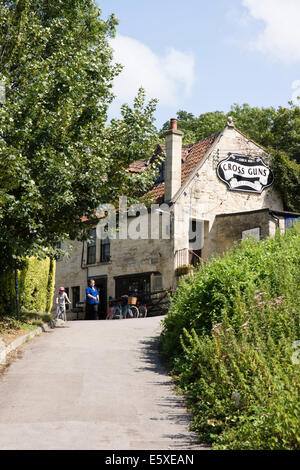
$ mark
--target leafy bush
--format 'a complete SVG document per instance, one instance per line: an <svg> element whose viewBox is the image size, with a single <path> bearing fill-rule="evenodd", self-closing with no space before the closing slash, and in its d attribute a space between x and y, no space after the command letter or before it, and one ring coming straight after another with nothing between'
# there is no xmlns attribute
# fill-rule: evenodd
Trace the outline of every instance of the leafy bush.
<svg viewBox="0 0 300 470"><path fill-rule="evenodd" d="M292 362L295 341L300 340L300 296L299 292L300 278L300 236L294 229L284 236L280 236L260 242L248 241L230 251L222 258L217 258L195 273L194 278L181 283L171 303L171 310L165 320L162 338L163 350L171 361L179 388L186 396L195 416L193 427L203 438L212 443L215 449L300 449L299 396L300 372L299 365Z"/></svg>
<svg viewBox="0 0 300 470"><path fill-rule="evenodd" d="M19 294L21 310L30 312L49 313L51 309L54 291L55 271L55 261L48 258L42 260L33 257L23 260L23 269L18 271L19 285ZM0 315L13 314L16 310L16 299L15 276L13 272L1 273L0 280Z"/></svg>
<svg viewBox="0 0 300 470"><path fill-rule="evenodd" d="M281 195L283 200L285 210L288 210L296 212L300 212L300 193L299 189L300 185L300 165L295 161L290 159L284 152L276 151L271 152L272 157L271 164L274 175L276 188Z"/></svg>

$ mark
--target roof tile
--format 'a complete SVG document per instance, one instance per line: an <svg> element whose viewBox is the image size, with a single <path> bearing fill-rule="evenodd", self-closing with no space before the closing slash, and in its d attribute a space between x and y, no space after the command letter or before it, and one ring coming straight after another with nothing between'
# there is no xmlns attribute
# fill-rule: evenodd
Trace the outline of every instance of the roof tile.
<svg viewBox="0 0 300 470"><path fill-rule="evenodd" d="M181 184L184 184L188 178L189 178L209 149L213 144L220 134L218 133L213 135L195 143L184 146L183 145L182 152ZM158 203L162 203L164 199L164 192L165 184L160 182L160 183L155 185L147 194L151 196ZM161 149L160 153L165 151L165 146L161 145L160 147Z"/></svg>

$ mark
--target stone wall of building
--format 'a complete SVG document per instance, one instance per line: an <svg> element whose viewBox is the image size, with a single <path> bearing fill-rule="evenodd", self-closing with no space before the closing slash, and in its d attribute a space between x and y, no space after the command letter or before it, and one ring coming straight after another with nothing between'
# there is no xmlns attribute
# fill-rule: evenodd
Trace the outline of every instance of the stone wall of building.
<svg viewBox="0 0 300 470"><path fill-rule="evenodd" d="M243 234L243 232L258 228L259 230L259 238L262 239L267 238L276 226L275 220L271 218L268 210L263 210L246 213L226 214L218 215L215 220L217 239L216 247L218 247L216 251L219 255L223 253L233 246L234 243L241 242Z"/></svg>
<svg viewBox="0 0 300 470"><path fill-rule="evenodd" d="M162 276L162 289L170 289L174 283L174 251L172 239L140 239L136 240L128 239L111 239L110 253L111 251L111 258L109 262L99 262L100 258L100 239L97 240L96 251L96 263L87 265L87 245L77 241L71 243L73 248L70 252L70 258L58 261L57 265L56 286L60 286L69 287L70 299L72 301L72 286L80 286L80 299L84 300L86 286L88 278L103 276L107 276L107 298L111 297L115 299L115 278L119 276L133 275L139 273L160 273ZM150 229L150 218L149 220L149 231Z"/></svg>
<svg viewBox="0 0 300 470"><path fill-rule="evenodd" d="M221 218L216 222L216 215L256 211L268 208L279 211L283 209L281 198L272 186L258 194L228 190L226 184L219 179L216 172L218 163L226 158L229 152L255 156L266 157L262 149L233 128L227 126L223 133L215 142L208 154L174 198L173 214L170 220L172 239L111 240L111 259L109 263L100 263L86 266L86 249L82 255L82 243L74 242L74 248L70 259L59 261L57 265L56 286L62 285L66 287L81 286L80 298L84 301L84 291L88 277L107 276L107 297L115 297L115 276L155 272L162 274L162 287L168 289L176 285L175 270L180 257L180 264L189 264L189 224L191 217L203 221L204 243L202 251L202 257L205 261L215 254L223 250L224 246L229 247L232 242L240 239L242 229L248 230L257 226L261 227L263 237L274 234L275 230L275 224L270 222L265 213L252 217L247 222L247 216ZM97 248L96 259L100 261L100 240L97 240Z"/></svg>
<svg viewBox="0 0 300 470"><path fill-rule="evenodd" d="M274 210L283 210L283 205L279 194L275 191L274 186L269 187L260 194L227 190L227 185L219 179L216 172L218 163L226 158L229 152L234 153L241 153L247 155L259 156L264 159L265 155L264 151L254 143L242 135L235 129L227 127L219 140L215 142L214 146L210 151L208 156L204 158L200 167L194 172L194 176L188 185L182 187L176 203L177 206L176 211L177 215L176 225L175 250L181 250L188 247L188 236L187 229L191 215L196 218L205 221L208 226L202 252L202 256L204 260L208 259L217 251L218 235L216 229L215 219L216 215L237 212L245 212L267 208L271 208ZM188 210L192 207L192 211Z"/></svg>

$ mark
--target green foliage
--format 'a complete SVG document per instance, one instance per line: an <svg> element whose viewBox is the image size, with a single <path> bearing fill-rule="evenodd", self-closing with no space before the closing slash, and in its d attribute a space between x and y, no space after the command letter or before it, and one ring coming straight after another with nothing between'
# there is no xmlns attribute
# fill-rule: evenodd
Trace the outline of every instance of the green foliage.
<svg viewBox="0 0 300 470"><path fill-rule="evenodd" d="M271 107L266 108L252 107L248 104L241 105L237 104L232 105L230 111L226 113L219 111L204 113L197 117L192 114L185 111L179 111L177 114L179 128L186 134L185 141L186 144L197 141L221 131L224 127L229 116L233 117L234 125L249 137L266 148L270 147L276 150L281 150L288 154L290 158L300 163L300 108L289 102L289 107L278 107L278 109ZM163 126L162 130L169 129L169 124L167 121Z"/></svg>
<svg viewBox="0 0 300 470"><path fill-rule="evenodd" d="M54 260L50 258L49 265L49 270L47 287L46 306L45 312L49 314L51 311L53 302L53 298L55 286L55 276L56 264Z"/></svg>
<svg viewBox="0 0 300 470"><path fill-rule="evenodd" d="M6 313L15 311L16 309L15 283L15 278L14 273L1 273L0 276L0 316Z"/></svg>
<svg viewBox="0 0 300 470"><path fill-rule="evenodd" d="M45 314L40 314L33 312L21 312L18 316L14 315L1 317L0 322L0 334L15 334L18 330L30 331L35 329L41 326L45 323L51 323L52 319L51 315Z"/></svg>
<svg viewBox="0 0 300 470"><path fill-rule="evenodd" d="M271 151L272 159L272 169L274 173L275 180L275 184L283 199L285 209L295 212L300 213L300 165L288 158L288 157L284 152L276 151Z"/></svg>
<svg viewBox="0 0 300 470"><path fill-rule="evenodd" d="M47 308L49 275L50 267L50 259L39 260L35 258L26 259L26 265L20 273L19 278L20 300L20 305L22 306L22 310L36 312L40 311L45 313Z"/></svg>
<svg viewBox="0 0 300 470"><path fill-rule="evenodd" d="M54 291L55 261L48 258L42 260L35 258L29 258L24 261L23 265L23 269L18 272L19 288L19 294L21 315L25 312L44 314L50 312L52 305ZM16 311L15 298L16 300L15 273L5 273L1 275L0 286L0 315L3 316Z"/></svg>
<svg viewBox="0 0 300 470"><path fill-rule="evenodd" d="M176 268L175 272L176 276L181 276L190 273L194 271L194 266L192 265L183 265L185 266L181 266L177 268Z"/></svg>
<svg viewBox="0 0 300 470"><path fill-rule="evenodd" d="M193 428L199 433L201 438L213 443L215 449L300 449L299 397L300 367L292 361L294 342L300 339L300 236L299 227L285 235L259 242L248 241L230 251L222 258L217 258L196 272L193 279L182 282L171 303L171 310L165 319L162 340L163 351L171 361L179 388L186 396L195 416Z"/></svg>
<svg viewBox="0 0 300 470"><path fill-rule="evenodd" d="M127 106L123 107L121 118L107 126L107 111L113 98L112 89L113 80L122 68L114 62L109 40L114 34L117 21L113 15L104 22L94 0L16 0L10 1L0 0L0 80L5 82L6 100L0 107L0 271L18 267L18 261L27 256L53 256L53 245L64 239L81 238L85 233L85 226L80 218L84 215L91 219L98 204L115 201L117 194L128 194L133 198L152 180L150 171L140 177L127 173L128 164L133 160L151 155L157 139L153 130L153 114L156 104L155 99L146 105L144 91L140 91L132 109Z"/></svg>

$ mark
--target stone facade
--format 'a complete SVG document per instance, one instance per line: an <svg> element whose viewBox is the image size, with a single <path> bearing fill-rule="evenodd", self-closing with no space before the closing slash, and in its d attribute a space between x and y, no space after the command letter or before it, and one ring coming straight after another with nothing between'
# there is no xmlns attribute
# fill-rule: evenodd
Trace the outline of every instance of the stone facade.
<svg viewBox="0 0 300 470"><path fill-rule="evenodd" d="M163 239L161 232L158 239L111 240L109 262L100 262L100 239L96 243L96 264L87 264L87 248L85 243L73 242L73 250L69 259L58 261L56 273L56 286L64 285L69 288L69 294L72 301L72 287L80 286L80 300L84 300L84 291L89 278L98 279L105 292L105 304L110 296L115 298L118 280L123 276L145 275L150 283L147 288L152 292L159 289L172 289L176 284L175 268L190 263L190 222L192 218L202 224L203 245L197 254L205 261L217 253L221 253L237 241L241 240L243 231L260 227L261 238L274 234L276 229L275 219L270 216L269 210L282 211L283 207L281 198L272 185L260 194L228 190L226 184L218 178L216 170L219 162L227 157L230 152L261 157L268 165L268 158L263 149L245 136L229 123L222 132L216 137L189 174L179 189L169 202L172 214L170 219L171 231L171 239ZM181 137L179 131L174 130L174 139L172 143L172 130L167 133L167 157L172 156L172 145L176 150L176 157L180 151L179 141ZM169 171L169 175L166 174L166 187L171 195L174 188L168 180L176 170L173 163L178 166L177 175L182 173L181 160L175 157Z"/></svg>
<svg viewBox="0 0 300 470"><path fill-rule="evenodd" d="M229 214L225 214L217 215L215 223L216 225L217 247L216 252L220 254L224 253L227 250L235 243L240 242L243 238L243 233L255 229L257 229L259 239L263 239L268 237L276 231L276 221L270 214L268 209L262 209L264 210L253 211L245 213Z"/></svg>

